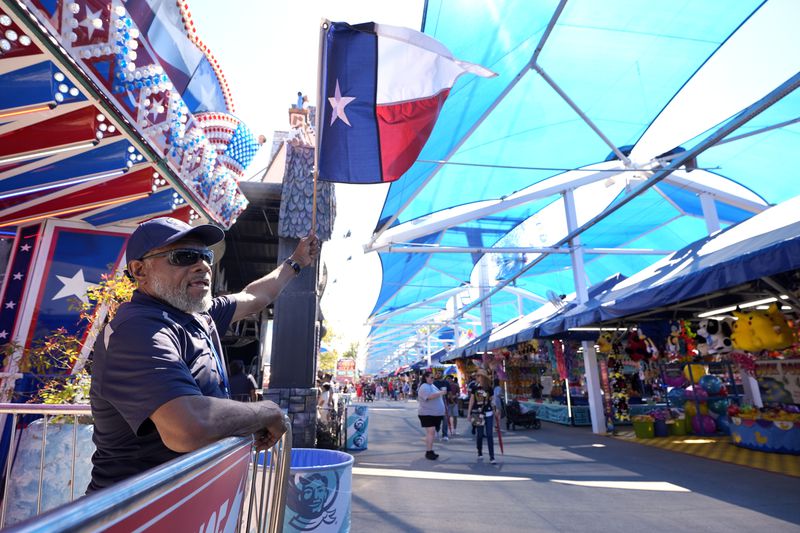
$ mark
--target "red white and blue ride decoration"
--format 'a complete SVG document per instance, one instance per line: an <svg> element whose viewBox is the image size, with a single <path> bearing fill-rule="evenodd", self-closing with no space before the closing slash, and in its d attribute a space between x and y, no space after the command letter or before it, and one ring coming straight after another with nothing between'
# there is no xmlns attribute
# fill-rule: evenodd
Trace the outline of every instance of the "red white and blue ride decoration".
<svg viewBox="0 0 800 533"><path fill-rule="evenodd" d="M0 7L0 227L13 226L52 216L86 221L95 226L111 224L131 225L155 216L168 214L190 222L203 217L228 228L248 203L236 184L260 145L239 120L229 114L233 109L229 90L215 59L197 36L185 4L139 0L31 1ZM222 114L240 136L236 145L210 140L197 116L203 113Z"/></svg>
<svg viewBox="0 0 800 533"><path fill-rule="evenodd" d="M186 4L172 1L132 0L13 0L0 4L0 237L10 241L10 255L0 295L0 349L12 341L24 346L60 327L84 337L71 301L84 297L87 288L100 282L103 274L120 269L128 234L139 222L165 214L191 223L205 219L228 229L248 204L237 183L260 145L233 113L231 95L217 62L196 35ZM240 470L220 492L208 487L203 494L215 500L204 508L219 510L220 501L242 489ZM17 381L16 358L12 357L0 382L0 401L8 401ZM203 114L215 114L231 133L222 136L207 130ZM0 430L10 435L10 418L0 415ZM247 465L249 446L243 450L242 465ZM171 513L185 524L188 516ZM189 513L190 522L205 515ZM0 448L7 446L8 438L0 440Z"/></svg>

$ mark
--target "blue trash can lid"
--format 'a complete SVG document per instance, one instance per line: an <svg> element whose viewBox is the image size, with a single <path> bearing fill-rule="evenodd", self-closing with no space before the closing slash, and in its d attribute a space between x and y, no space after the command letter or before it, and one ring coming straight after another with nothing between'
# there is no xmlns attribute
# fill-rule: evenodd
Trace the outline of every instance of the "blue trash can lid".
<svg viewBox="0 0 800 533"><path fill-rule="evenodd" d="M310 448L293 448L291 451L291 464L290 469L293 471L303 471L321 468L342 468L351 466L354 461L354 457L347 453L341 451Z"/></svg>

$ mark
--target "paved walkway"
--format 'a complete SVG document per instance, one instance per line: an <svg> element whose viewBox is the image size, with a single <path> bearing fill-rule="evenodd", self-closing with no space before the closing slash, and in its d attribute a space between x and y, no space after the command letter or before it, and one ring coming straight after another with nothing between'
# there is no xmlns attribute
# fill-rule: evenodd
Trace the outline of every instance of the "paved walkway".
<svg viewBox="0 0 800 533"><path fill-rule="evenodd" d="M475 444L465 419L459 419L460 435L447 442L436 442L434 447L441 457L436 461L425 460L423 434L416 417L416 402L381 402L369 403L369 450L354 452L352 532L434 532L439 533L573 531L596 532L642 531L669 532L800 532L800 483L797 478L678 453L615 438L593 435L588 428L568 427L544 422L540 430L503 431L505 454L501 456L495 439L498 466L484 462L477 462Z"/></svg>

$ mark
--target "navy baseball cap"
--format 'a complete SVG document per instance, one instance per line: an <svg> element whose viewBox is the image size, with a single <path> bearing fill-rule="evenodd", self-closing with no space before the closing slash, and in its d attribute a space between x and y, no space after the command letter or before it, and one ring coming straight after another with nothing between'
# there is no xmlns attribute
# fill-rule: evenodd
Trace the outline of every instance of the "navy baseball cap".
<svg viewBox="0 0 800 533"><path fill-rule="evenodd" d="M126 247L126 262L144 257L149 251L172 243L185 238L195 238L208 247L225 239L223 230L216 226L207 224L196 226L192 226L180 220L169 217L160 217L144 222L131 234Z"/></svg>

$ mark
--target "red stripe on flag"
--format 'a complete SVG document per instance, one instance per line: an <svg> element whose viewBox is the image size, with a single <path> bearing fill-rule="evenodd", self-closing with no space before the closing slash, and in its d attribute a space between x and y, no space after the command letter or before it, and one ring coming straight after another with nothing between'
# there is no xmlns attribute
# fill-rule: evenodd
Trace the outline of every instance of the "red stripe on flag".
<svg viewBox="0 0 800 533"><path fill-rule="evenodd" d="M411 167L427 141L431 133L443 105L449 93L449 89L445 89L429 98L388 105L376 105L376 112L378 123L382 168L382 181L387 182L395 181Z"/></svg>

